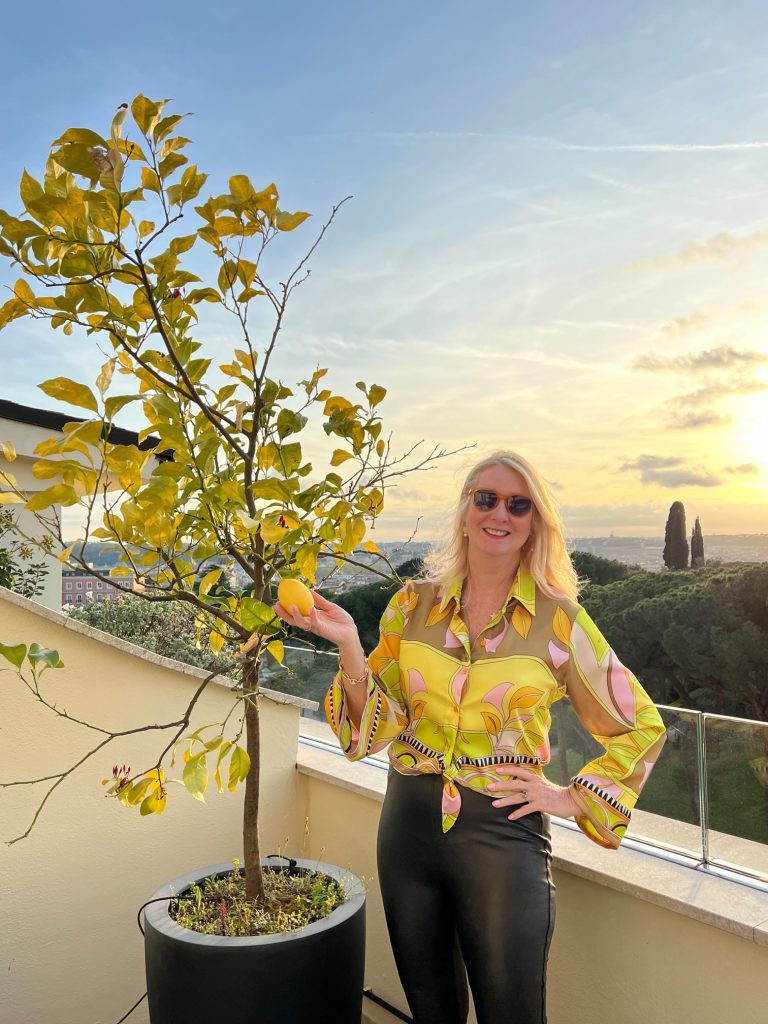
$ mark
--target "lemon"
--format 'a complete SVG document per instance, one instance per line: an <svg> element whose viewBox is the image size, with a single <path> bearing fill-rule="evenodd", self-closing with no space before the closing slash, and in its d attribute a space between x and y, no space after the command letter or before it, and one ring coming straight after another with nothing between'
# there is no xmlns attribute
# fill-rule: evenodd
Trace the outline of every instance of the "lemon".
<svg viewBox="0 0 768 1024"><path fill-rule="evenodd" d="M279 584L277 594L280 603L288 612L294 604L302 615L309 616L311 610L314 606L314 601L311 591L300 581L296 579L283 579Z"/></svg>

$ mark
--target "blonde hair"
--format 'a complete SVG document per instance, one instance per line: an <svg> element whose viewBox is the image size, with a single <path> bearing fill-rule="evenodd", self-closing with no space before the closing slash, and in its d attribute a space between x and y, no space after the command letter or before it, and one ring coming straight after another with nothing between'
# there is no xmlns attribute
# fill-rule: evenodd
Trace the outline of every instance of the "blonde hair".
<svg viewBox="0 0 768 1024"><path fill-rule="evenodd" d="M463 532L465 515L471 500L468 490L476 485L482 471L498 465L506 467L519 473L527 484L533 503L531 533L522 551L522 558L540 590L549 597L577 599L580 583L566 547L563 525L556 501L548 484L526 460L513 451L497 451L475 464L467 474L456 507L452 523L443 542L435 547L426 557L423 578L437 584L442 594L457 580L466 578L468 573L467 542Z"/></svg>

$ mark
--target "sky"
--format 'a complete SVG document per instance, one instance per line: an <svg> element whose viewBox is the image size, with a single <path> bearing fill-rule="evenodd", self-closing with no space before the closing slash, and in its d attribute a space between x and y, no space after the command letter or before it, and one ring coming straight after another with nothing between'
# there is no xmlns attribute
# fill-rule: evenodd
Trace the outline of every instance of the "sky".
<svg viewBox="0 0 768 1024"><path fill-rule="evenodd" d="M106 130L116 107L141 92L192 115L184 124L191 159L210 175L207 191L225 191L229 174L247 173L257 185L276 181L284 208L313 212L272 266L275 274L307 243L338 200L350 195L312 261L312 277L295 293L277 364L282 380L294 384L321 364L335 389L348 394L360 378L389 389L380 411L397 450L462 450L390 488L376 539L431 539L445 523L468 466L500 447L521 452L552 482L569 535L661 535L671 502L680 499L708 534L767 532L768 524L768 9L763 2L539 2L481 0L297 3L134 3L126 11L44 1L35 6L33 32L23 4L4 12L4 52L0 72L0 207L16 215L21 169L40 176L49 143L71 124ZM68 376L92 384L103 358L89 338L67 338L39 323L18 322L0 334L0 397L43 408L56 407L36 386L47 377ZM199 329L209 353L226 363L232 327L214 316ZM128 408L122 426L141 427ZM2 265L1 286L17 276Z"/></svg>

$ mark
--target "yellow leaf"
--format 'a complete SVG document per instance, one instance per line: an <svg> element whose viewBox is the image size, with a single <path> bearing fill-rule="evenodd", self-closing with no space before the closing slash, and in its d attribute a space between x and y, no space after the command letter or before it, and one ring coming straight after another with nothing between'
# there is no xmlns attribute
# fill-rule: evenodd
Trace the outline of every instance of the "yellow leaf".
<svg viewBox="0 0 768 1024"><path fill-rule="evenodd" d="M96 412L98 408L97 401L90 388L64 377L58 377L43 382L37 386L48 396L67 403Z"/></svg>
<svg viewBox="0 0 768 1024"><path fill-rule="evenodd" d="M363 550L367 552L374 553L379 553L379 549L375 542L371 541L366 541L363 546Z"/></svg>
<svg viewBox="0 0 768 1024"><path fill-rule="evenodd" d="M0 491L0 505L15 504L24 504L25 499L11 492Z"/></svg>
<svg viewBox="0 0 768 1024"><path fill-rule="evenodd" d="M138 230L139 238L143 238L152 233L155 228L154 222L143 220L138 224Z"/></svg>
<svg viewBox="0 0 768 1024"><path fill-rule="evenodd" d="M77 504L78 497L73 487L66 484L56 484L32 496L26 503L25 507L31 511L41 511L57 503L67 506Z"/></svg>
<svg viewBox="0 0 768 1024"><path fill-rule="evenodd" d="M152 191L159 194L161 190L159 179L155 171L146 166L142 166L141 171L141 188L147 190Z"/></svg>
<svg viewBox="0 0 768 1024"><path fill-rule="evenodd" d="M515 608L513 612L511 621L514 628L519 635L525 640L529 633L532 621L531 614L523 606L518 604Z"/></svg>
<svg viewBox="0 0 768 1024"><path fill-rule="evenodd" d="M318 556L318 548L314 545L307 545L300 548L295 552L294 561L296 567L302 576L313 583L315 582Z"/></svg>
<svg viewBox="0 0 768 1024"><path fill-rule="evenodd" d="M116 358L111 358L101 366L101 370L96 381L97 388L102 398L104 398L112 379L116 362Z"/></svg>
<svg viewBox="0 0 768 1024"><path fill-rule="evenodd" d="M24 170L22 176L20 187L20 196L25 205L41 197L43 193L42 186Z"/></svg>
<svg viewBox="0 0 768 1024"><path fill-rule="evenodd" d="M141 804L140 813L143 817L150 814L161 814L166 810L167 797L165 789L160 787L148 795Z"/></svg>
<svg viewBox="0 0 768 1024"><path fill-rule="evenodd" d="M481 714L487 729L490 734L496 736L500 733L502 724L498 715L483 711Z"/></svg>
<svg viewBox="0 0 768 1024"><path fill-rule="evenodd" d="M440 603L438 601L432 608L429 613L425 624L427 628L430 627L438 623L448 615L450 614L451 610L450 605L448 605L441 611Z"/></svg>
<svg viewBox="0 0 768 1024"><path fill-rule="evenodd" d="M229 791L235 793L238 782L244 781L250 769L250 759L248 753L243 748L236 746L230 761L228 787Z"/></svg>
<svg viewBox="0 0 768 1024"><path fill-rule="evenodd" d="M189 758L183 770L183 782L187 789L195 799L205 803L204 794L208 784L207 751L203 750L200 754Z"/></svg>
<svg viewBox="0 0 768 1024"><path fill-rule="evenodd" d="M133 576L134 574L133 570L127 566L123 565L115 565L110 571L109 575L113 577L122 577Z"/></svg>
<svg viewBox="0 0 768 1024"><path fill-rule="evenodd" d="M269 652L275 659L278 663L282 664L284 659L284 645L282 641L278 640L274 640L267 645L267 649Z"/></svg>
<svg viewBox="0 0 768 1024"><path fill-rule="evenodd" d="M14 445L10 442L0 441L0 454L10 463L16 459L16 451Z"/></svg>
<svg viewBox="0 0 768 1024"><path fill-rule="evenodd" d="M209 644L213 652L217 654L222 650L225 640L224 636L216 630L212 629L209 635Z"/></svg>
<svg viewBox="0 0 768 1024"><path fill-rule="evenodd" d="M338 466L347 460L354 457L351 452L341 449L335 449L330 464L335 467Z"/></svg>
<svg viewBox="0 0 768 1024"><path fill-rule="evenodd" d="M543 699L543 694L541 690L534 687L523 687L513 692L510 702L510 710L515 709L527 709L539 703Z"/></svg>
<svg viewBox="0 0 768 1024"><path fill-rule="evenodd" d="M159 116L164 106L163 102L152 102L140 93L132 102L131 107L131 112L136 123L143 134L147 135L151 131Z"/></svg>
<svg viewBox="0 0 768 1024"><path fill-rule="evenodd" d="M571 633L571 626L570 621L567 615L562 609L558 607L553 618L553 632L558 640L567 647L569 646Z"/></svg>
<svg viewBox="0 0 768 1024"><path fill-rule="evenodd" d="M61 552L57 557L60 562L66 564L74 548L75 544L74 543Z"/></svg>
<svg viewBox="0 0 768 1024"><path fill-rule="evenodd" d="M223 571L222 569L216 569L207 573L203 578L200 584L199 591L199 596L205 596L209 592L211 588L218 580L221 576Z"/></svg>
<svg viewBox="0 0 768 1024"><path fill-rule="evenodd" d="M289 231L293 230L306 220L311 214L304 212L298 212L291 214L283 211L277 210L274 217L274 224L277 229L283 231Z"/></svg>
<svg viewBox="0 0 768 1024"><path fill-rule="evenodd" d="M260 534L265 543L270 544L274 544L279 543L288 532L287 528L282 527L277 524L262 523L260 529Z"/></svg>
<svg viewBox="0 0 768 1024"><path fill-rule="evenodd" d="M19 279L14 286L14 293L18 299L26 305L32 305L35 301L35 296L27 282L23 279Z"/></svg>

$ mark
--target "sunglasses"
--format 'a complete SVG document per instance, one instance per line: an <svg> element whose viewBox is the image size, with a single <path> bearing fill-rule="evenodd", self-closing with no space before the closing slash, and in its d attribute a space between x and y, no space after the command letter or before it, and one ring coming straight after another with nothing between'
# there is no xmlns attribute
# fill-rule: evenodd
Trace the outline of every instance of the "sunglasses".
<svg viewBox="0 0 768 1024"><path fill-rule="evenodd" d="M502 495L493 490L478 488L472 488L465 492L471 496L475 507L482 512L488 512L496 508L499 500L503 500L510 515L514 517L523 517L531 510L533 502L530 498L517 495Z"/></svg>

